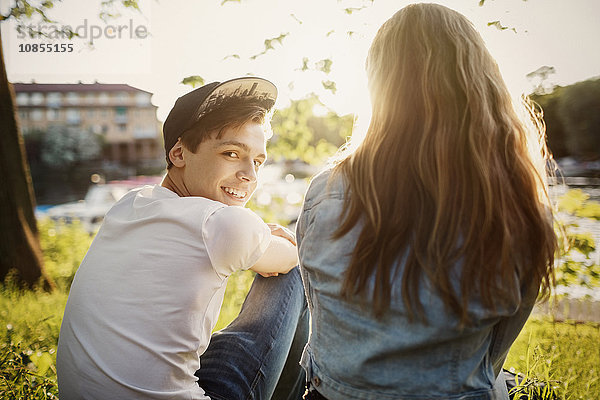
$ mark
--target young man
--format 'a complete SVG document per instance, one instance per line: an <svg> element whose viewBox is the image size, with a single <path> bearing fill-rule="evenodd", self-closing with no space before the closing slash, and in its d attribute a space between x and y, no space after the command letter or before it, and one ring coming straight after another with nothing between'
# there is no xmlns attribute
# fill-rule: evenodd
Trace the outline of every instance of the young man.
<svg viewBox="0 0 600 400"><path fill-rule="evenodd" d="M163 131L168 165L168 171L161 185L147 186L129 193L111 209L77 272L71 288L60 333L57 358L58 380L61 400L78 399L210 399L214 400L300 398L304 381L298 358L307 338L307 313L302 284L297 269L297 254L293 236L281 226L266 224L255 214L244 207L257 187L257 171L266 159L266 135L270 130L268 116L277 95L275 85L263 79L250 77L208 84L179 98L165 122ZM249 268L258 273L238 318L224 330L211 335L221 307L228 276L236 271Z"/></svg>

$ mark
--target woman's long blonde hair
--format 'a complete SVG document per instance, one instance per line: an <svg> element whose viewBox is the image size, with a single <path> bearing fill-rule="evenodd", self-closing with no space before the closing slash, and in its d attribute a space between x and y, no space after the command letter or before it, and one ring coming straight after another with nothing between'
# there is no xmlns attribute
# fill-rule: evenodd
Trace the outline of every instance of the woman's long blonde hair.
<svg viewBox="0 0 600 400"><path fill-rule="evenodd" d="M355 151L335 166L334 173L341 172L348 185L342 222L334 237L340 238L360 222L364 224L344 277L342 294L348 297L365 293L370 278L374 279L372 298L374 313L380 317L390 306L392 282L398 277L403 300L411 318L421 318L423 309L418 296L422 278L426 277L451 311L457 314L463 323L469 323L468 301L476 297L487 308L494 309L502 303L518 301L518 289L529 282L540 284L545 295L553 282L552 266L557 245L546 187L545 161L549 156L546 151L543 126L529 106L530 122L519 117L496 63L471 23L462 15L443 6L432 4L414 4L401 9L380 28L369 50L367 68L372 105L372 116L365 139ZM394 266L402 262L401 276L396 277Z"/></svg>

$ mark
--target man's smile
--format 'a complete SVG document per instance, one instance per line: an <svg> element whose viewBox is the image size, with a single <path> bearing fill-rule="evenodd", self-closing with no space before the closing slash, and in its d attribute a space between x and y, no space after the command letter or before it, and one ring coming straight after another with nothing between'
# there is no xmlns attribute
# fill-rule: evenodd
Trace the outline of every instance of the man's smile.
<svg viewBox="0 0 600 400"><path fill-rule="evenodd" d="M232 197L236 199L241 200L245 199L247 197L248 193L247 191L237 189L230 187L221 187L222 190L227 194Z"/></svg>

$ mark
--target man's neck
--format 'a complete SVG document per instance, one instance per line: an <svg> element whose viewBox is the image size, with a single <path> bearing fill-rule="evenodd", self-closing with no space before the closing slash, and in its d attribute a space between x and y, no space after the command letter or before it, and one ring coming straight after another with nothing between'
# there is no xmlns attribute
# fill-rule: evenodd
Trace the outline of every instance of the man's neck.
<svg viewBox="0 0 600 400"><path fill-rule="evenodd" d="M172 191L181 197L187 197L192 196L183 181L182 176L174 171L169 170L166 175L163 179L161 186L166 188Z"/></svg>

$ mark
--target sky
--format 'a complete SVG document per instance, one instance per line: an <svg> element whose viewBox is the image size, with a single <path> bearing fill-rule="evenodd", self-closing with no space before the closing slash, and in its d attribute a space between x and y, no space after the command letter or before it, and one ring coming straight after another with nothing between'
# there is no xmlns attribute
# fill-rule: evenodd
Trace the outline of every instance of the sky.
<svg viewBox="0 0 600 400"><path fill-rule="evenodd" d="M186 76L199 75L207 82L220 81L249 74L265 77L278 85L280 95L276 108L286 107L290 100L317 93L326 106L342 115L368 108L364 62L370 42L381 24L409 2L401 0L204 0L200 1L170 0L140 0L141 12L118 9L122 16L108 20L108 25L99 18L101 0L62 0L47 15L57 23L37 25L47 32L54 33L64 25L70 25L83 38L28 38L18 32L15 21L0 24L9 81L48 83L124 83L154 93L152 101L158 108L158 118L163 121L177 98L193 88L180 83ZM566 85L600 75L600 0L487 0L481 8L478 0L448 0L436 2L461 12L475 24L497 61L509 88L514 95L531 92L532 85L525 75L543 66L553 66L556 72L548 78L552 83ZM318 62L325 59L333 60L329 74L319 70ZM273 48L262 55L265 39L281 37L281 43L273 41ZM337 89L335 94L323 87L322 81L335 81ZM49 52L32 52L34 44L50 45ZM5 12L14 0L0 0L0 11ZM498 20L509 29L501 30L487 23ZM73 51L60 52L60 44L72 44ZM304 64L309 70L301 71Z"/></svg>

